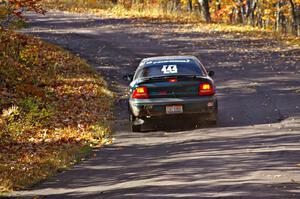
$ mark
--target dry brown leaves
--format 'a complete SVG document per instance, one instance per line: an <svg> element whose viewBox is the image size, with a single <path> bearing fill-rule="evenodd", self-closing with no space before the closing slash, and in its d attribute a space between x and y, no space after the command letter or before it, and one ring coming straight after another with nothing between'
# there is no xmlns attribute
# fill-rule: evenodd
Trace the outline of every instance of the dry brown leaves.
<svg viewBox="0 0 300 199"><path fill-rule="evenodd" d="M108 123L112 116L110 111L113 95L106 88L106 84L90 67L85 61L53 45L45 43L35 38L11 32L0 32L0 39L0 107L1 111L0 124L0 192L23 188L48 176L59 169L70 165L73 161L82 156L82 151L92 146L100 146L104 143L111 142L110 132Z"/></svg>

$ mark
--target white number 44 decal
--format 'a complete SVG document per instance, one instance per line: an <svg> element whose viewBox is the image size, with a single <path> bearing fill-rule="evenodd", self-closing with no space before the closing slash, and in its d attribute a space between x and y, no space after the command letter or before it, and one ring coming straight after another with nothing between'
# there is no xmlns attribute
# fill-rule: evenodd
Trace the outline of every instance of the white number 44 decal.
<svg viewBox="0 0 300 199"><path fill-rule="evenodd" d="M165 74L171 74L178 73L177 66L175 65L163 65L162 69L160 70Z"/></svg>

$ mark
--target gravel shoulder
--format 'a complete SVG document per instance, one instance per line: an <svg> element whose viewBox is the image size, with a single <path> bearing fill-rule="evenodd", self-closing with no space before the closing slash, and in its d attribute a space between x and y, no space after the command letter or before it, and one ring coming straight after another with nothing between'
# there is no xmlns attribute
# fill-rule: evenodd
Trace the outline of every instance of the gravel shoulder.
<svg viewBox="0 0 300 199"><path fill-rule="evenodd" d="M133 19L124 19L89 16L58 12L49 12L44 16L30 15L31 26L23 32L41 37L45 40L59 45L86 59L107 81L118 97L115 108L115 120L113 126L115 137L115 143L95 151L93 157L27 191L16 192L12 195L21 197L42 196L49 198L190 198L270 199L300 198L300 175L299 171L300 155L300 73L300 49L294 49L269 39L250 38L223 32L197 32L192 30L191 25ZM156 125L157 131L149 130L143 133L131 133L127 119L126 89L128 85L121 76L134 71L139 61L144 57L162 55L176 55L178 54L196 55L210 69L215 71L220 110L220 123L218 127L201 126L196 128L187 121L180 122L176 121L166 122Z"/></svg>

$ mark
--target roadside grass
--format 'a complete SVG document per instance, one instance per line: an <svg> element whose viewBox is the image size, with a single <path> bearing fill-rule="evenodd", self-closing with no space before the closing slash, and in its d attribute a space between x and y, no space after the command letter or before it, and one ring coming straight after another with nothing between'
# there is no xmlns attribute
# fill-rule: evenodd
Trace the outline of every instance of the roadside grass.
<svg viewBox="0 0 300 199"><path fill-rule="evenodd" d="M85 61L63 49L33 37L9 31L1 31L0 32L0 140L0 193L11 192L9 191L25 188L44 179L84 158L93 147L99 147L112 141L109 122L112 118L110 110L113 100L113 94L106 88L106 83Z"/></svg>
<svg viewBox="0 0 300 199"><path fill-rule="evenodd" d="M246 37L260 39L271 39L279 41L292 47L299 48L300 46L300 37L293 36L293 35L278 33L270 29L266 29L255 27L248 25L235 25L223 23L205 23L200 20L199 14L195 13L183 12L179 13L173 12L168 12L159 7L143 6L134 6L130 8L127 8L119 4L117 6L110 3L101 3L93 0L85 1L63 0L45 0L44 5L46 8L65 11L74 12L85 14L91 14L114 18L132 18L163 22L170 22L183 25L192 25L192 27L189 26L186 30L182 30L186 27L181 28L181 31L192 31L207 32L212 34L216 33L225 34L229 33L238 37Z"/></svg>

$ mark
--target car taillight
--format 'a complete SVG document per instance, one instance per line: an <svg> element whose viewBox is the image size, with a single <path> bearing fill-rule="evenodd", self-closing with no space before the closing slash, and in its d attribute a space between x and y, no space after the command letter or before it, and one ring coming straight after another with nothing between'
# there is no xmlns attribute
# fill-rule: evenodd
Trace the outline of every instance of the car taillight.
<svg viewBox="0 0 300 199"><path fill-rule="evenodd" d="M175 78L171 78L173 79L168 79L168 82L172 83L176 83L177 81L177 79Z"/></svg>
<svg viewBox="0 0 300 199"><path fill-rule="evenodd" d="M143 86L137 88L133 91L132 98L135 99L148 99L149 97L149 95L147 87Z"/></svg>
<svg viewBox="0 0 300 199"><path fill-rule="evenodd" d="M199 95L203 96L204 95L210 95L214 94L214 89L212 85L208 83L202 83L201 85L200 83L199 90Z"/></svg>

